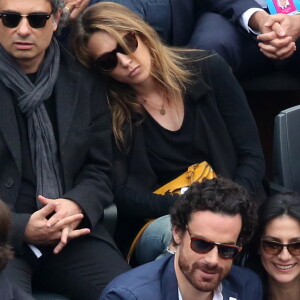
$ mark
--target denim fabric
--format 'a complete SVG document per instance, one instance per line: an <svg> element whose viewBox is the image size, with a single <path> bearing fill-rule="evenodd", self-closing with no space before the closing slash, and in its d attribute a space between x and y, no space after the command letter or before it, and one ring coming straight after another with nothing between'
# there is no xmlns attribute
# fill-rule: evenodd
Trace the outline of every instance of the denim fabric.
<svg viewBox="0 0 300 300"><path fill-rule="evenodd" d="M170 253L166 250L170 243L172 236L170 217L168 214L157 219L149 225L143 234L137 246L135 254L136 256L136 260L138 264L143 264L149 262L167 255Z"/></svg>

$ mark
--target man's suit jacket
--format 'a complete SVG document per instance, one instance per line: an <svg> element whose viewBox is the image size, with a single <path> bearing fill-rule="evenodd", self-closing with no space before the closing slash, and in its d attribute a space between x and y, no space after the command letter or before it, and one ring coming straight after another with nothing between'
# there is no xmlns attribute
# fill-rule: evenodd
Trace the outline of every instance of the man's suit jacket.
<svg viewBox="0 0 300 300"><path fill-rule="evenodd" d="M75 61L73 57L63 49L61 49L60 71L54 89L54 95L56 103L56 114L58 133L58 148L63 174L64 193L61 197L73 200L78 203L84 212L87 222L93 230L93 234L110 242L112 240L102 227L103 209L112 202L111 183L110 173L111 169L111 146L112 142L110 116L105 94L105 85L101 78L96 78L85 68ZM13 223L12 242L15 249L24 243L24 231L31 214L14 213L14 209L20 189L22 174L22 168L21 145L18 125L13 103L13 95L0 80L0 99L1 103L0 120L0 198L6 202L13 212Z"/></svg>
<svg viewBox="0 0 300 300"><path fill-rule="evenodd" d="M106 287L101 296L100 300L158 300L174 300L178 299L178 285L174 268L174 257L172 255L141 266L134 269L119 276L115 279ZM222 282L222 288L223 300L262 300L262 285L257 275L253 272L251 270L233 266L230 273Z"/></svg>
<svg viewBox="0 0 300 300"><path fill-rule="evenodd" d="M198 16L207 12L214 12L222 15L227 18L231 22L236 23L241 15L247 10L251 8L262 8L255 0L183 0L169 0L172 8L172 18L173 26L172 24L173 36L173 44L176 46L183 46L187 45L193 32L194 25L197 21ZM220 28L220 33L222 30Z"/></svg>
<svg viewBox="0 0 300 300"><path fill-rule="evenodd" d="M202 1L198 0L194 0L196 7L204 7L208 10L216 12L228 18L231 22L236 22L241 15L247 10L251 8L261 8L261 6L254 0L213 0L215 1L210 0L206 0Z"/></svg>
<svg viewBox="0 0 300 300"><path fill-rule="evenodd" d="M198 15L209 11L218 13L224 16L231 22L237 22L238 18L249 8L260 7L255 0L154 0L111 0L109 1L119 3L127 7L140 16L152 26L160 35L167 42L175 46L183 46L187 45L193 32L194 26L197 20ZM90 5L104 1L106 0L91 0Z"/></svg>

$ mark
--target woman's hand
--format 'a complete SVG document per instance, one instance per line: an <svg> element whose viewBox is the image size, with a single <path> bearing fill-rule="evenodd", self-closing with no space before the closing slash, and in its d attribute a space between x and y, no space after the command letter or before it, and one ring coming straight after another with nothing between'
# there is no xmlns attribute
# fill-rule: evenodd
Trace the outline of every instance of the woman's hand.
<svg viewBox="0 0 300 300"><path fill-rule="evenodd" d="M89 4L90 0L65 0L65 4L64 9L66 11L70 14L69 21L71 22L76 20L77 18Z"/></svg>

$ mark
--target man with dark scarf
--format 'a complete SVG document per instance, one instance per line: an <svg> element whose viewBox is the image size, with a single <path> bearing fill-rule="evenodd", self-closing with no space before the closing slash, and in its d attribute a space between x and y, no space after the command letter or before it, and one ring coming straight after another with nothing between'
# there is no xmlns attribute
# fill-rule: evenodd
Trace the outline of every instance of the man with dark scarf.
<svg viewBox="0 0 300 300"><path fill-rule="evenodd" d="M111 161L111 136L110 115L105 96L105 87L101 78L96 78L76 62L72 56L60 46L53 35L57 28L63 10L64 0L0 0L0 99L1 103L0 116L0 197L9 205L13 216L11 240L15 253L14 259L10 261L4 272L25 291L30 294L32 286L64 294L73 299L97 299L101 291L111 279L129 268L120 255L113 241L102 225L103 209L112 202L110 175Z"/></svg>

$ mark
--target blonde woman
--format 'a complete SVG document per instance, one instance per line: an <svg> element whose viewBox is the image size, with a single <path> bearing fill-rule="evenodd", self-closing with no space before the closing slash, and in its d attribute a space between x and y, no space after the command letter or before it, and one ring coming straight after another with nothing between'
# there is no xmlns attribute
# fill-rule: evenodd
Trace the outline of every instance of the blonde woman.
<svg viewBox="0 0 300 300"><path fill-rule="evenodd" d="M119 246L124 249L145 218L156 218L167 214L176 197L168 195L163 196L152 193L155 189L180 175L192 164L207 160L218 174L232 179L244 186L254 194L259 193L264 172L264 161L256 126L243 93L227 64L215 52L171 48L163 45L156 32L139 17L124 6L109 2L101 2L89 7L78 20L73 35L73 49L76 56L83 64L107 76L108 82L107 94L111 109L116 146L115 161L115 200L118 207L120 227L117 238Z"/></svg>

